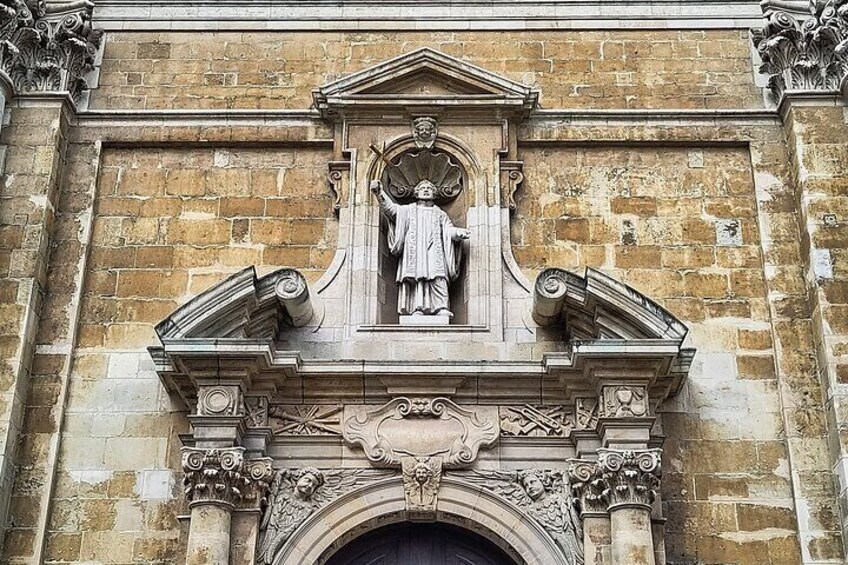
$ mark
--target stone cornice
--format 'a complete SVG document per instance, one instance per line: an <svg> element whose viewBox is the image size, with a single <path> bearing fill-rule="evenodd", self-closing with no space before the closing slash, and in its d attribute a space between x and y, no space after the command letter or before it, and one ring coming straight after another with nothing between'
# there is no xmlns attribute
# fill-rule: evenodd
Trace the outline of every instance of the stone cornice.
<svg viewBox="0 0 848 565"><path fill-rule="evenodd" d="M744 29L757 24L759 13L755 3L735 0L715 1L706 3L690 0L618 1L596 0L573 0L566 2L543 0L454 0L449 2L430 0L409 0L388 3L377 0L348 0L342 3L335 0L267 0L261 3L250 0L98 0L94 18L97 24L107 30L196 31L223 30L253 31L268 30L340 31L445 30L688 29Z"/></svg>
<svg viewBox="0 0 848 565"><path fill-rule="evenodd" d="M769 76L768 86L775 99L780 101L786 91L810 91L833 92L839 89L848 72L848 0L767 0L762 3L764 15L763 27L752 31L754 43L762 59L761 72Z"/></svg>
<svg viewBox="0 0 848 565"><path fill-rule="evenodd" d="M74 101L79 101L88 86L84 76L94 70L95 56L101 40L101 32L92 27L92 15L94 4L91 0L73 0L60 3L46 3L42 0L1 0L0 5L0 67L10 80L16 93L20 94L36 92L69 92Z"/></svg>

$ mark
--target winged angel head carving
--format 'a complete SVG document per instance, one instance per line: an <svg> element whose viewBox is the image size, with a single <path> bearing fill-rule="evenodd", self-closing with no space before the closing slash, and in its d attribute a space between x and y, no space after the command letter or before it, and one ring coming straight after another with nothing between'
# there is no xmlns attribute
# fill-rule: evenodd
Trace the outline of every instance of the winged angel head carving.
<svg viewBox="0 0 848 565"><path fill-rule="evenodd" d="M260 525L260 536L257 562L269 565L273 564L276 555L288 539L306 519L316 511L341 495L365 484L395 475L394 471L367 469L349 469L321 470L311 466L297 469L284 469L278 472L271 486L267 506Z"/></svg>
<svg viewBox="0 0 848 565"><path fill-rule="evenodd" d="M562 470L528 469L514 472L500 471L486 471L482 470L451 472L452 476L459 478L496 494L514 504L544 528L562 549L564 554L569 558L568 565L584 565L582 540L583 536L580 518L573 504L567 477Z"/></svg>

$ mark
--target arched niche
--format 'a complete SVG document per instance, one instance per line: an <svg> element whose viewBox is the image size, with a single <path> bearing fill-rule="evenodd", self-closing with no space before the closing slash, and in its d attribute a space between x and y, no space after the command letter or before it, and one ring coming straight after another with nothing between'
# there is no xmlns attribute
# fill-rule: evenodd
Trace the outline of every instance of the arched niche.
<svg viewBox="0 0 848 565"><path fill-rule="evenodd" d="M446 155L462 171L463 189L456 197L438 203L456 226L469 228L469 210L477 206L486 204L486 178L481 173L480 163L468 146L459 139L441 132L432 149L433 153ZM377 268L378 309L377 324L398 324L396 274L398 259L389 254L387 243L388 223L380 213L379 222ZM462 277L451 285L450 294L451 309L454 315L450 325L465 325L470 323L468 305L474 274L469 267L475 241L473 237L463 257ZM386 161L396 163L405 156L428 150L416 146L412 136L406 135L390 141L382 151L384 159L375 155L368 167L368 184L372 180L381 180L387 189ZM413 202L414 198L397 201L401 204Z"/></svg>
<svg viewBox="0 0 848 565"><path fill-rule="evenodd" d="M295 531L274 559L274 565L287 565L293 563L312 563L322 565L337 551L360 536L384 526L407 521L402 479L399 477L373 483L345 494L314 513ZM519 565L566 565L576 561L562 553L561 549L543 528L510 503L483 489L449 477L442 477L437 510L437 521L458 526L474 532L488 539Z"/></svg>

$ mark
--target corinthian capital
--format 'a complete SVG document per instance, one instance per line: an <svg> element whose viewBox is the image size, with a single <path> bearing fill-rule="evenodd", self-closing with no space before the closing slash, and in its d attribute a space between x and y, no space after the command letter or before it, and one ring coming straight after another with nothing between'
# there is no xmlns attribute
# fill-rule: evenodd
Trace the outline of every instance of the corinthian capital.
<svg viewBox="0 0 848 565"><path fill-rule="evenodd" d="M223 505L231 508L243 499L250 480L245 474L244 448L239 447L220 449L182 448L182 466L185 473L184 483L186 496L192 505L202 503Z"/></svg>
<svg viewBox="0 0 848 565"><path fill-rule="evenodd" d="M602 495L606 500L611 511L618 507L634 506L650 508L655 498L660 483L661 469L661 449L634 450L617 450L602 448L597 451L599 455L598 465L600 470L603 490Z"/></svg>
<svg viewBox="0 0 848 565"><path fill-rule="evenodd" d="M87 87L84 76L94 69L95 55L101 40L101 32L92 28L92 15L94 4L91 0L71 0L64 2L47 4L42 0L0 0L0 65L12 81L15 91L19 93L69 91L76 101Z"/></svg>
<svg viewBox="0 0 848 565"><path fill-rule="evenodd" d="M778 100L786 90L809 90L836 91L848 73L848 0L766 0L761 3L764 13L764 27L760 30L753 30L754 43L763 61L761 71L769 76L769 87Z"/></svg>
<svg viewBox="0 0 848 565"><path fill-rule="evenodd" d="M605 515L607 511L607 502L604 496L604 484L601 471L597 461L576 459L570 459L568 472L570 485L575 502L583 518L589 515Z"/></svg>
<svg viewBox="0 0 848 565"><path fill-rule="evenodd" d="M267 457L247 460L244 464L244 474L248 482L243 498L243 503L246 507L257 510L261 510L266 504L270 484L273 478L272 459Z"/></svg>

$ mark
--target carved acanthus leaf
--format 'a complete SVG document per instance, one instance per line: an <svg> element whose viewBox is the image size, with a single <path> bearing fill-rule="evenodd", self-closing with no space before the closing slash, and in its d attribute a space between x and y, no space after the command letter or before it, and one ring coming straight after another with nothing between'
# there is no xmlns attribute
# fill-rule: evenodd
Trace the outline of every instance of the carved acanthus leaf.
<svg viewBox="0 0 848 565"><path fill-rule="evenodd" d="M330 470L308 467L304 468L280 470L275 476L268 495L268 504L261 522L257 562L271 565L279 551L288 539L306 519L316 511L342 495L371 482L396 476L396 472L370 469L344 469Z"/></svg>
<svg viewBox="0 0 848 565"><path fill-rule="evenodd" d="M606 514L608 505L604 493L604 484L602 478L602 473L597 461L572 459L569 462L569 478L574 499L572 500L583 518L591 514Z"/></svg>
<svg viewBox="0 0 848 565"><path fill-rule="evenodd" d="M94 69L95 55L100 44L102 32L92 27L93 2L89 0L75 0L62 3L46 4L42 1L3 0L0 4L0 64L12 81L16 92L49 92L68 91L77 102L88 86L84 77Z"/></svg>
<svg viewBox="0 0 848 565"><path fill-rule="evenodd" d="M661 449L635 450L617 450L602 448L598 450L599 458L598 462L604 489L602 494L609 504L609 510L623 506L651 507L659 489L661 472Z"/></svg>
<svg viewBox="0 0 848 565"><path fill-rule="evenodd" d="M848 74L848 0L813 0L808 3L808 13L804 14L799 8L802 2L781 3L770 1L764 2L764 27L753 32L754 43L763 61L761 71L769 76L769 88L778 100L786 90L806 90L833 91L839 88L841 82Z"/></svg>
<svg viewBox="0 0 848 565"><path fill-rule="evenodd" d="M241 501L250 482L244 474L244 448L208 449L191 448L185 447L182 451L182 466L185 473L184 482L186 496L191 504L203 503L233 505Z"/></svg>

